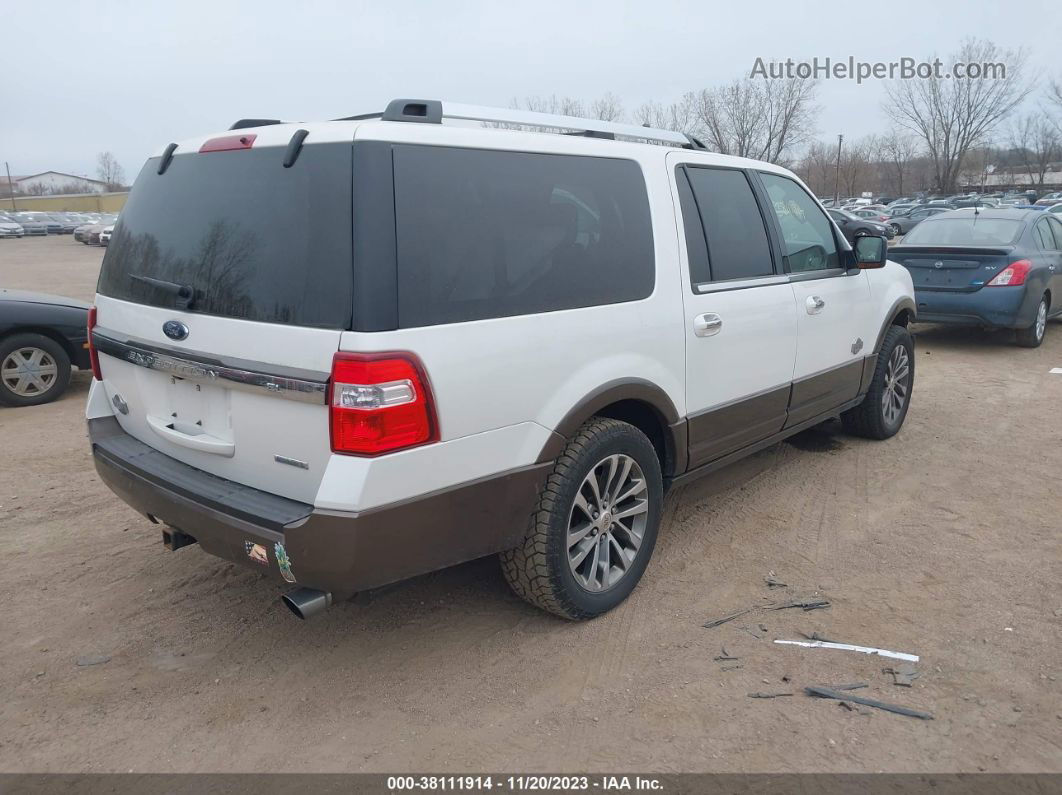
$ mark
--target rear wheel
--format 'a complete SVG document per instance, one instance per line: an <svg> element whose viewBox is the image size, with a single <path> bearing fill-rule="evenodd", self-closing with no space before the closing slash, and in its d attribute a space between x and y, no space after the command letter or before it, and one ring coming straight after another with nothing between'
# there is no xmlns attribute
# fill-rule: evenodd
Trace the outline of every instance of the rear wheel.
<svg viewBox="0 0 1062 795"><path fill-rule="evenodd" d="M1047 295L1044 295L1038 305L1035 320L1029 327L1017 330L1016 335L1017 344L1023 347L1031 348L1040 347L1045 337L1049 304Z"/></svg>
<svg viewBox="0 0 1062 795"><path fill-rule="evenodd" d="M26 406L42 404L56 399L65 391L71 375L71 365L68 355L60 345L50 338L37 334L17 334L0 341L0 403L12 406Z"/></svg>
<svg viewBox="0 0 1062 795"><path fill-rule="evenodd" d="M902 235L902 231L900 226L895 223L888 225L892 231L893 235L896 236Z"/></svg>
<svg viewBox="0 0 1062 795"><path fill-rule="evenodd" d="M503 572L513 590L533 605L567 619L582 620L607 612L625 600L640 580L654 549L661 511L662 487L660 464L652 444L641 431L626 422L597 417L584 424L568 444L549 477L523 544L500 555Z"/></svg>
<svg viewBox="0 0 1062 795"><path fill-rule="evenodd" d="M907 329L901 326L890 326L880 348L872 381L863 402L859 405L843 413L841 417L844 430L855 435L881 440L895 435L902 425L909 407L914 377L914 351L912 338Z"/></svg>

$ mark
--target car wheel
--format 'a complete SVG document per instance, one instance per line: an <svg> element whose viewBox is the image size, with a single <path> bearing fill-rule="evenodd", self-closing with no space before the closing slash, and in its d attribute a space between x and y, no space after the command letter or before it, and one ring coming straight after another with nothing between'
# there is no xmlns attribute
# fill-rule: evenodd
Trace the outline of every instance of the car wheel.
<svg viewBox="0 0 1062 795"><path fill-rule="evenodd" d="M843 413L841 417L844 430L854 435L880 440L889 438L897 433L904 422L910 403L914 377L914 351L913 340L907 328L893 325L889 328L881 345L871 383L863 402L859 405Z"/></svg>
<svg viewBox="0 0 1062 795"><path fill-rule="evenodd" d="M525 540L519 547L501 554L502 571L515 593L539 608L571 620L585 620L609 611L625 600L640 580L655 547L663 496L660 462L650 440L636 427L616 419L594 418L581 427L558 458L533 514Z"/></svg>
<svg viewBox="0 0 1062 795"><path fill-rule="evenodd" d="M903 234L901 227L897 224L893 223L889 225L889 226L894 236L898 236Z"/></svg>
<svg viewBox="0 0 1062 795"><path fill-rule="evenodd" d="M1016 333L1017 344L1023 347L1032 348L1038 347L1042 344L1046 332L1047 316L1049 308L1048 297L1045 293L1038 305L1034 322L1027 328L1018 329Z"/></svg>
<svg viewBox="0 0 1062 795"><path fill-rule="evenodd" d="M43 335L26 333L10 336L0 342L0 403L12 406L27 406L43 404L56 399L64 392L69 382L71 373L71 363L66 351L57 342Z"/></svg>

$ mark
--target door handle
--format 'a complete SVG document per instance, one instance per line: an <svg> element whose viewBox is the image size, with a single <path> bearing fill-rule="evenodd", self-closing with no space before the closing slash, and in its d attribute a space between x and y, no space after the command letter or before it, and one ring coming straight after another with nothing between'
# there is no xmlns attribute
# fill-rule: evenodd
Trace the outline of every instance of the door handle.
<svg viewBox="0 0 1062 795"><path fill-rule="evenodd" d="M712 313L706 313L696 317L693 322L694 332L696 336L701 337L713 336L721 331L722 325L722 320L718 314Z"/></svg>
<svg viewBox="0 0 1062 795"><path fill-rule="evenodd" d="M808 314L818 314L825 306L825 302L820 296L809 296L806 300L806 309Z"/></svg>

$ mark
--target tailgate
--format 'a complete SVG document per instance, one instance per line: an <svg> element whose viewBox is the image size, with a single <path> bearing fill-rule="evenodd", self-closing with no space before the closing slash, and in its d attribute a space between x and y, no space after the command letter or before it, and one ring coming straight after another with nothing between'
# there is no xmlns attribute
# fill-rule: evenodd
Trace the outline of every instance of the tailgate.
<svg viewBox="0 0 1062 795"><path fill-rule="evenodd" d="M150 159L139 175L114 230L99 278L95 337L105 389L123 429L138 440L190 466L247 486L312 504L331 451L325 389L342 332L352 327L352 141L315 143L309 137L292 165L284 166L284 145L177 154L160 175L160 158Z"/></svg>
<svg viewBox="0 0 1062 795"><path fill-rule="evenodd" d="M99 296L94 340L99 353L103 385L123 429L138 440L190 466L236 482L302 502L313 502L331 451L325 392L333 355L338 348L341 332L223 319L142 306ZM184 323L193 337L210 342L209 353L174 344L162 332L164 324L174 320Z"/></svg>

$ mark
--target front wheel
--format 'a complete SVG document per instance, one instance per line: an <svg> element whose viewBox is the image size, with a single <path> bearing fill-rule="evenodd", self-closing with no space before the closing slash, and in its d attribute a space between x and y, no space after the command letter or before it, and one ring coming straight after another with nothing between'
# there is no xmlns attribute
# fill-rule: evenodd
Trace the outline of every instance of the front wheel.
<svg viewBox="0 0 1062 795"><path fill-rule="evenodd" d="M549 475L523 544L500 555L503 573L516 594L539 608L571 620L584 620L607 612L625 600L640 580L655 547L663 496L660 464L650 440L638 429L623 421L596 417L583 425L570 441Z"/></svg>
<svg viewBox="0 0 1062 795"><path fill-rule="evenodd" d="M1018 345L1029 348L1039 347L1045 338L1048 309L1048 299L1045 294L1039 302L1034 322L1027 328L1018 329L1016 333L1016 340Z"/></svg>
<svg viewBox="0 0 1062 795"><path fill-rule="evenodd" d="M894 223L889 225L892 232L893 236L898 236L902 235L902 231L901 227L897 224Z"/></svg>
<svg viewBox="0 0 1062 795"><path fill-rule="evenodd" d="M844 429L854 435L881 440L889 438L897 433L904 422L910 403L914 374L914 351L913 340L908 330L901 326L890 326L880 348L872 381L863 402L859 405L843 413L841 417Z"/></svg>

